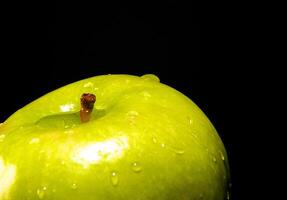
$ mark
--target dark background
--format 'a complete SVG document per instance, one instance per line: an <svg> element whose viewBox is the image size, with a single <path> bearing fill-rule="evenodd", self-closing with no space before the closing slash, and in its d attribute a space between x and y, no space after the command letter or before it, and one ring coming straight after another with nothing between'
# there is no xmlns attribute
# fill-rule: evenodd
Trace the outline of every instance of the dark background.
<svg viewBox="0 0 287 200"><path fill-rule="evenodd" d="M45 5L26 4L9 7L5 10L2 26L2 54L0 74L1 96L0 121L3 121L10 115L21 107L44 94L69 83L85 78L101 74L111 74L115 73L141 75L148 73L153 73L160 77L162 82L171 86L187 95L203 110L213 123L218 131L226 147L230 161L232 180L232 197L239 200L251 198L254 193L258 176L253 173L257 168L249 163L257 154L251 152L253 140L256 136L250 130L252 114L249 109L257 102L250 97L260 89L254 80L254 72L242 61L250 55L249 47L244 47L244 35L248 34L248 29L241 29L242 25L236 7L225 3L179 5L173 1L168 1L162 4L148 3L127 4L121 3L116 4L110 3L77 3Z"/></svg>

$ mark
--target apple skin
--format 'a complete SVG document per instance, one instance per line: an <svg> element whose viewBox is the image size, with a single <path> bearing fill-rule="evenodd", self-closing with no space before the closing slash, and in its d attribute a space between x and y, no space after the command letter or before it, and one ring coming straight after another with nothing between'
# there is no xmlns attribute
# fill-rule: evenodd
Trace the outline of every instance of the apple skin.
<svg viewBox="0 0 287 200"><path fill-rule="evenodd" d="M229 170L226 152L223 144L214 127L201 110L188 98L181 93L170 87L161 83L155 75L145 75L141 77L129 75L102 75L76 82L51 92L20 109L7 119L0 127L0 200L150 200L222 200L228 198ZM80 107L79 98L84 93L93 93L97 97L91 120L86 123L80 123L79 114Z"/></svg>

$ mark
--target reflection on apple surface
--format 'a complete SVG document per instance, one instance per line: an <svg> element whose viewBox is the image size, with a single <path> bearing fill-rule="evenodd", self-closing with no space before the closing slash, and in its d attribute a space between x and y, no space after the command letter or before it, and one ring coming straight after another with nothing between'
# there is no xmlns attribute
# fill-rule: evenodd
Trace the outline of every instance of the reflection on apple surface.
<svg viewBox="0 0 287 200"><path fill-rule="evenodd" d="M120 137L113 138L103 141L92 142L75 149L72 156L72 160L77 163L81 164L84 168L86 168L91 164L97 164L101 162L115 161L116 160L120 158L124 155L124 150L126 150L129 146L128 142L128 138L124 136L120 136Z"/></svg>

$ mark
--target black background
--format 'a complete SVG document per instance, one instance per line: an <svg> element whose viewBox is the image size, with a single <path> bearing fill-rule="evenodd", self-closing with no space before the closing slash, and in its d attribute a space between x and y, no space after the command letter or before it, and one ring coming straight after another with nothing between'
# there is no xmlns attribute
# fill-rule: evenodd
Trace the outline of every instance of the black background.
<svg viewBox="0 0 287 200"><path fill-rule="evenodd" d="M2 56L0 74L1 96L0 121L3 121L16 110L44 94L74 81L101 74L111 74L115 73L141 75L148 73L156 74L162 82L171 86L187 95L203 110L213 123L218 131L227 149L230 161L232 180L232 199L249 199L254 193L254 185L258 177L252 174L257 168L249 164L255 154L250 152L252 140L256 137L249 129L251 115L250 108L257 103L250 96L257 92L259 87L254 80L254 72L242 60L249 56L248 47L244 47L244 39L243 35L248 33L248 28L243 30L236 6L218 2L211 4L199 5L195 4L181 5L172 0L161 4L147 3L126 4L122 3L76 3L45 5L29 4L7 7L2 26Z"/></svg>

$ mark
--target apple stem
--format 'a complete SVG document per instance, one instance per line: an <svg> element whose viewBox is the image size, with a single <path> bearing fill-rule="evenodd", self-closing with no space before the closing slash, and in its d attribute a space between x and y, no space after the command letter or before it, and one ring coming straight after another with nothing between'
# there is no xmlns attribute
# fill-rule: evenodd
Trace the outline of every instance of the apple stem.
<svg viewBox="0 0 287 200"><path fill-rule="evenodd" d="M93 110L94 104L96 100L96 96L93 94L88 93L84 93L81 97L80 102L81 100L81 107L80 114L81 122L84 123L89 121L91 117L91 114Z"/></svg>

